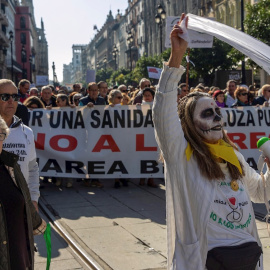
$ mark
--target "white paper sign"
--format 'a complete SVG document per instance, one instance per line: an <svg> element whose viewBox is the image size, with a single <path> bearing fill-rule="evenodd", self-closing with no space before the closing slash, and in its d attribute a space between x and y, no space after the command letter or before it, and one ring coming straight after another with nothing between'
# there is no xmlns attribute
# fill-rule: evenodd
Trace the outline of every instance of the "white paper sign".
<svg viewBox="0 0 270 270"><path fill-rule="evenodd" d="M37 75L36 78L36 85L39 86L44 86L49 84L48 76L42 75Z"/></svg>
<svg viewBox="0 0 270 270"><path fill-rule="evenodd" d="M161 68L151 67L147 67L148 73L149 78L156 79L160 79L161 72L162 70Z"/></svg>
<svg viewBox="0 0 270 270"><path fill-rule="evenodd" d="M213 44L213 36L199 32L189 29L188 28L188 32L190 41L188 45L189 48L212 48ZM166 36L165 47L169 48L170 46L171 48L170 36L171 30L172 32L173 27L180 19L180 17L179 17L170 16L166 18Z"/></svg>

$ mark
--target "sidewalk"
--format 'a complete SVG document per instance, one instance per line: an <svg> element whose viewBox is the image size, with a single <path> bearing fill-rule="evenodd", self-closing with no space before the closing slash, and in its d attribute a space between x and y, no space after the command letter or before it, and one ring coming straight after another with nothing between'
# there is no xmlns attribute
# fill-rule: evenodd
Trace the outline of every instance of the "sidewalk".
<svg viewBox="0 0 270 270"><path fill-rule="evenodd" d="M57 218L61 217L60 221L70 227L71 233L77 235L77 239L94 257L103 259L102 265L105 269L124 270L132 270L153 269L157 270L166 269L167 248L166 243L165 197L165 191L164 182L160 179L155 180L159 187L158 189L138 185L139 179L132 179L128 187L122 187L118 189L113 188L114 181L107 179L101 180L104 185L103 189L84 187L81 182L78 183L74 181L74 187L69 189L65 188L60 189L50 183L46 184L45 188L41 190L42 197L53 209ZM265 222L257 221L257 225L264 250L264 270L270 270L270 239L267 231ZM82 268L73 268L66 260L66 265L63 258L63 263L53 269L61 270L74 269L84 269ZM52 261L59 260L60 252L53 253ZM44 257L44 253L40 253L37 257ZM41 258L37 258L36 261L41 263ZM56 247L53 242L52 251Z"/></svg>

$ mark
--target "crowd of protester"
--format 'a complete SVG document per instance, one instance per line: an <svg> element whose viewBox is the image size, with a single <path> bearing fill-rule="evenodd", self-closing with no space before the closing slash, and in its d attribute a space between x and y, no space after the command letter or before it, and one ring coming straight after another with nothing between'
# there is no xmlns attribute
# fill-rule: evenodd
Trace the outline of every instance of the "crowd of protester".
<svg viewBox="0 0 270 270"><path fill-rule="evenodd" d="M70 91L66 86L61 86L56 88L52 85L43 86L40 90L36 87L30 88L30 82L24 79L19 82L18 87L19 103L16 114L28 126L28 112L24 106L29 110L40 108L45 109L51 109L55 107L69 107L74 108L77 106L85 106L92 108L96 105L108 105L112 107L116 107L126 105L136 105L138 106L146 104L152 106L155 94L156 87L152 85L150 79L142 78L137 88L133 86L123 84L109 88L105 81L89 83L86 89L82 88L81 84L75 83ZM215 101L220 108L236 108L240 106L259 106L257 105L269 106L270 90L270 85L266 84L261 89L257 89L253 86L239 85L233 80L229 80L226 85L226 89L221 89L216 86L206 86L201 83L195 87L190 87L185 83L180 83L178 87L177 99L178 103L184 97L190 93L198 91L208 93ZM58 186L64 184L68 187L72 187L74 181L70 178L58 178L52 177L51 180ZM83 179L85 185L88 186L101 188L104 185L97 179ZM128 179L122 178L120 179L115 179L114 186L116 189L122 186L128 186ZM152 177L147 180L147 185L151 187L157 187ZM144 185L145 179L141 178L139 184ZM43 181L48 182L49 178L44 176ZM81 179L76 180L81 182Z"/></svg>

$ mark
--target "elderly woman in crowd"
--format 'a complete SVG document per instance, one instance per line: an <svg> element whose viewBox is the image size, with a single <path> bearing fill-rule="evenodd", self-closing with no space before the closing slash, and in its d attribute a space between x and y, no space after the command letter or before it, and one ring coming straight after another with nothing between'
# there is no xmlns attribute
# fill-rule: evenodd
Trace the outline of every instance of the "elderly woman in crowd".
<svg viewBox="0 0 270 270"><path fill-rule="evenodd" d="M28 187L23 175L17 162L18 156L3 150L3 142L10 132L4 120L0 117L0 224L1 222L0 231L0 269L34 269L34 239L33 235L43 233L46 228L46 222L40 217L32 203Z"/></svg>
<svg viewBox="0 0 270 270"><path fill-rule="evenodd" d="M244 87L238 86L235 92L236 102L230 107L235 107L233 108L240 106L249 106L248 99L248 90Z"/></svg>
<svg viewBox="0 0 270 270"><path fill-rule="evenodd" d="M170 36L172 47L169 62L164 64L155 98L153 109L153 119L157 141L164 159L166 188L167 235L168 245L168 269L179 270L215 270L219 269L236 270L253 270L263 269L262 262L262 249L256 225L253 207L251 202L264 202L264 194L270 195L270 186L269 159L265 160L268 166L267 171L264 175L260 175L248 164L224 131L220 109L209 94L198 92L194 92L189 94L180 101L178 116L175 98L177 91L177 84L185 69L180 65L188 44L184 38L183 34L187 26L187 18L182 14L180 24L174 26Z"/></svg>
<svg viewBox="0 0 270 270"><path fill-rule="evenodd" d="M42 108L45 109L45 106L44 105L38 97L34 96L31 96L27 98L23 103L27 108L31 110L32 109Z"/></svg>
<svg viewBox="0 0 270 270"><path fill-rule="evenodd" d="M129 105L131 101L131 98L126 94L122 94L123 98L121 104L124 105Z"/></svg>
<svg viewBox="0 0 270 270"><path fill-rule="evenodd" d="M79 100L83 97L82 94L78 93L77 92L74 96L73 94L73 103L75 106L79 106Z"/></svg>
<svg viewBox="0 0 270 270"><path fill-rule="evenodd" d="M216 90L213 94L212 96L216 102L217 105L221 108L227 107L225 103L225 96L224 92L220 90Z"/></svg>
<svg viewBox="0 0 270 270"><path fill-rule="evenodd" d="M109 105L115 109L119 108L121 106L122 98L123 100L122 92L120 90L116 89L111 91L110 92L108 96ZM115 179L114 187L116 188L120 188L121 186L120 182L124 186L128 186L128 182L127 179L124 178L118 179L119 178Z"/></svg>

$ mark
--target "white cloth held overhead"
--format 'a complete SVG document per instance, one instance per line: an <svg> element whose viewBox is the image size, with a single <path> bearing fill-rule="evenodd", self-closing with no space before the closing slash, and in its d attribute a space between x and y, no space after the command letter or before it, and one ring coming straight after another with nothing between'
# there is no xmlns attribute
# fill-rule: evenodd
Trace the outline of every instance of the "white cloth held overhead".
<svg viewBox="0 0 270 270"><path fill-rule="evenodd" d="M235 48L244 54L249 57L269 74L270 74L270 47L264 43L236 29L221 23L216 22L212 20L191 14L186 14L189 18L188 29L194 30L199 32L208 34L214 36L219 39L227 43Z"/></svg>
<svg viewBox="0 0 270 270"><path fill-rule="evenodd" d="M183 19L180 25L181 28L183 32L182 34L178 34L178 36L188 42L187 43L191 42L190 41L189 35L186 27L186 23L187 17L185 17L184 20Z"/></svg>

